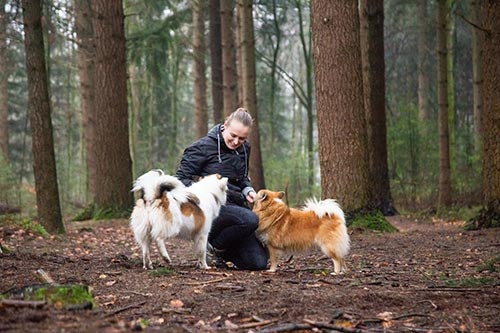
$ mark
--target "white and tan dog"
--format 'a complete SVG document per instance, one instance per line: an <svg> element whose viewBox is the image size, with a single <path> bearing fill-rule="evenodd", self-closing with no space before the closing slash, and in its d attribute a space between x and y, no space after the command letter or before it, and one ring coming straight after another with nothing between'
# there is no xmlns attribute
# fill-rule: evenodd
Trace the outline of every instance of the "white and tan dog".
<svg viewBox="0 0 500 333"><path fill-rule="evenodd" d="M137 200L130 219L130 224L137 242L142 247L143 269L153 269L149 251L151 243L155 240L163 258L168 263L172 262L165 247L165 239L178 236L194 240L194 250L200 267L206 269L210 268L206 261L206 251L208 236L213 221L218 215L221 207L226 201L227 183L228 179L217 175L206 176L199 181L188 187L175 177L165 174L160 168L148 172L139 177L134 183L132 192L142 192L141 198Z"/></svg>

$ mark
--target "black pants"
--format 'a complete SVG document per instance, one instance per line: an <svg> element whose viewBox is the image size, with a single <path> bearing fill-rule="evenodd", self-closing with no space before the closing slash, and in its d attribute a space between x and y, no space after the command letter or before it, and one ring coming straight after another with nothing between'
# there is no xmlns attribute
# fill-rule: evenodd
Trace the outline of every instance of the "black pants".
<svg viewBox="0 0 500 333"><path fill-rule="evenodd" d="M217 249L222 250L221 256L224 260L233 262L238 269L251 270L262 270L267 268L268 256L267 250L257 238L255 232L258 226L258 216L249 209L234 205L225 205L221 207L219 215L213 222L211 230L208 239L211 245Z"/></svg>

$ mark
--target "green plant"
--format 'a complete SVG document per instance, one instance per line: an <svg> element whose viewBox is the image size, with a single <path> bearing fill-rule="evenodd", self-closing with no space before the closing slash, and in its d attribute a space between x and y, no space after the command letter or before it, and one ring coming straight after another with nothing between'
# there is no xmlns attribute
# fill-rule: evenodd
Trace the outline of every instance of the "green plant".
<svg viewBox="0 0 500 333"><path fill-rule="evenodd" d="M43 226L38 223L28 219L25 219L20 221L20 226L27 231L29 231L40 235L46 238L49 237L49 234Z"/></svg>
<svg viewBox="0 0 500 333"><path fill-rule="evenodd" d="M158 268L149 272L149 276L153 277L168 276L172 276L176 274L175 270L169 267L160 267Z"/></svg>
<svg viewBox="0 0 500 333"><path fill-rule="evenodd" d="M500 272L500 254L495 257L485 261L482 265L479 266L475 269L479 272L483 272L486 271L491 273Z"/></svg>
<svg viewBox="0 0 500 333"><path fill-rule="evenodd" d="M495 279L487 277L473 277L462 279L456 279L458 280L447 278L448 277L443 277L442 279L446 287L455 288L468 288L481 287L486 286L493 285L497 282Z"/></svg>

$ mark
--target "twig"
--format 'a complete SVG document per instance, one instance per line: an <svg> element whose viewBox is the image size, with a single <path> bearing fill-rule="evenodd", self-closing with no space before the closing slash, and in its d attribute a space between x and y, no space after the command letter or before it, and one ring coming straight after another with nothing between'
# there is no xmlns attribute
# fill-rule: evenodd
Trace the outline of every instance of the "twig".
<svg viewBox="0 0 500 333"><path fill-rule="evenodd" d="M431 315L419 313L409 313L407 314L403 314L399 316L391 318L393 319L391 320L399 320L404 318L413 317L434 317Z"/></svg>
<svg viewBox="0 0 500 333"><path fill-rule="evenodd" d="M212 280L205 281L189 282L185 282L184 285L189 285L193 286L198 285L202 285L214 283L220 282L228 279L228 277L223 277L225 278L221 278Z"/></svg>
<svg viewBox="0 0 500 333"><path fill-rule="evenodd" d="M51 285L55 285L56 284L52 277L46 272L41 268L37 270L34 273L37 277L42 283L46 283Z"/></svg>
<svg viewBox="0 0 500 333"><path fill-rule="evenodd" d="M261 333L269 333L288 332L292 331L303 330L311 329L314 327L308 324L304 324L288 323L290 324L286 324L265 329L258 331Z"/></svg>
<svg viewBox="0 0 500 333"><path fill-rule="evenodd" d="M430 303L432 307L436 310L438 309L438 307L435 303L430 300L422 300L424 301L420 301L416 303L426 303L426 302Z"/></svg>
<svg viewBox="0 0 500 333"><path fill-rule="evenodd" d="M144 296L145 297L150 297L154 295L151 293L143 293L130 290L122 290L119 292L124 293L130 293L136 295Z"/></svg>
<svg viewBox="0 0 500 333"><path fill-rule="evenodd" d="M249 323L238 325L238 329L246 329L259 327L264 326L274 323L278 321L277 319L273 320L266 320L250 323Z"/></svg>
<svg viewBox="0 0 500 333"><path fill-rule="evenodd" d="M7 307L27 307L38 308L43 307L46 303L46 301L32 301L20 300L8 299L4 299L0 301L0 307L6 306Z"/></svg>
<svg viewBox="0 0 500 333"><path fill-rule="evenodd" d="M117 314L126 310L139 307L145 304L146 302L147 301L143 301L138 303L137 303L126 306L115 310L102 316L101 319L109 317Z"/></svg>
<svg viewBox="0 0 500 333"><path fill-rule="evenodd" d="M348 328L340 326L333 325L325 323L317 322L310 320L306 319L302 320L306 323L318 328L323 328L341 332L346 333L366 333L367 331L362 329L352 328Z"/></svg>

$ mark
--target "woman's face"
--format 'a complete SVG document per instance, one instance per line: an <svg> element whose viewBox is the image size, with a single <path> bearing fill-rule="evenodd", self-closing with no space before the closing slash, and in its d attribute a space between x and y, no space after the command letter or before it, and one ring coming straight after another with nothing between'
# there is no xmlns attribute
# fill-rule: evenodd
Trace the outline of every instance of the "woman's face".
<svg viewBox="0 0 500 333"><path fill-rule="evenodd" d="M250 127L243 125L240 121L233 119L232 121L224 123L224 131L222 131L222 135L225 143L228 148L234 150L236 149L244 143L250 133Z"/></svg>

